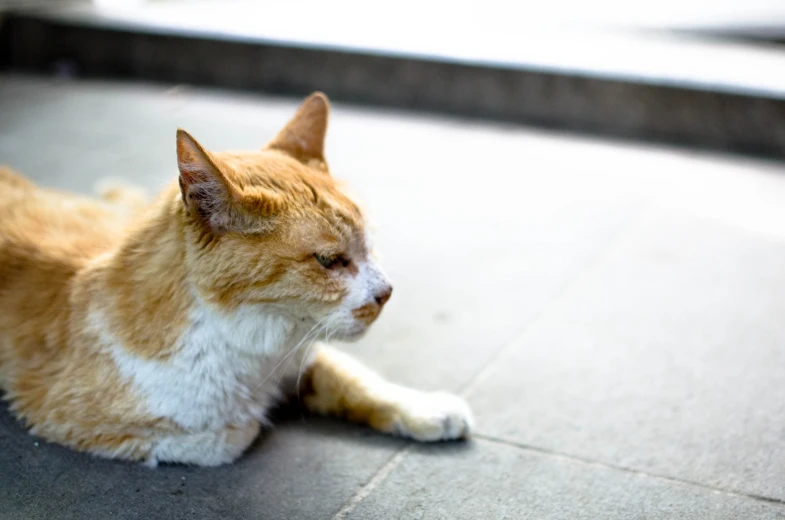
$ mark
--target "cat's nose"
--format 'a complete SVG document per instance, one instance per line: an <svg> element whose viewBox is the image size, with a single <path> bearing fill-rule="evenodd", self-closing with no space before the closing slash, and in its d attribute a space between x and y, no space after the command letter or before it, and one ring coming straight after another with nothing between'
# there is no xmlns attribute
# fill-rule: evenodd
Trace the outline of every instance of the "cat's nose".
<svg viewBox="0 0 785 520"><path fill-rule="evenodd" d="M384 305L390 298L392 293L392 286L389 284L385 284L381 289L375 296L375 301L380 307Z"/></svg>

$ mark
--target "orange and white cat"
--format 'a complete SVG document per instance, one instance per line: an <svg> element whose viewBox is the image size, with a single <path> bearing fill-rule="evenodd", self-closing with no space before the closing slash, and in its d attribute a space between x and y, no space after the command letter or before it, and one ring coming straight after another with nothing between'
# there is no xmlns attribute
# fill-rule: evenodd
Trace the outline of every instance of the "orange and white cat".
<svg viewBox="0 0 785 520"><path fill-rule="evenodd" d="M372 255L361 211L341 190L327 169L323 150L329 107L326 97L316 92L305 101L293 118L268 145L259 151L212 153L181 129L177 134L178 181L142 210L133 192L114 189L98 200L42 189L7 169L0 169L0 384L11 409L37 436L101 456L157 463L168 462L210 466L233 462L255 439L270 407L299 385L304 406L316 413L339 415L382 431L429 442L467 437L472 425L471 413L462 398L446 393L423 393L389 383L347 355L314 341L329 337L349 340L360 337L378 316L393 289Z"/></svg>

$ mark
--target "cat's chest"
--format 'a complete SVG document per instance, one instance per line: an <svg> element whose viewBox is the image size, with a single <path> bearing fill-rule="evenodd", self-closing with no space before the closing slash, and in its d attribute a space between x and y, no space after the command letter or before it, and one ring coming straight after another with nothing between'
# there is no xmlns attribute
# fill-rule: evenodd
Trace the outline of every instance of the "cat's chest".
<svg viewBox="0 0 785 520"><path fill-rule="evenodd" d="M124 370L145 397L147 410L156 416L169 418L188 429L217 429L229 424L241 424L251 420L264 420L265 412L280 397L280 381L288 373L298 370L301 360L297 347L304 334L292 322L276 316L252 315L248 312L241 311L230 318L205 314L194 314L191 327L181 339L182 344L177 353L165 362L133 362Z"/></svg>

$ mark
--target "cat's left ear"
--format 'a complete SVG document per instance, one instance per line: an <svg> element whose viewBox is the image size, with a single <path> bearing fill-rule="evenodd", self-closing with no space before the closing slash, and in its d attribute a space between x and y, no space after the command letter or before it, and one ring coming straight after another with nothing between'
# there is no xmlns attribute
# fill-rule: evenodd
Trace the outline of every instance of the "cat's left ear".
<svg viewBox="0 0 785 520"><path fill-rule="evenodd" d="M328 98L322 92L314 92L301 105L294 116L266 147L283 151L305 163L316 161L324 164L324 144L327 128L330 108Z"/></svg>

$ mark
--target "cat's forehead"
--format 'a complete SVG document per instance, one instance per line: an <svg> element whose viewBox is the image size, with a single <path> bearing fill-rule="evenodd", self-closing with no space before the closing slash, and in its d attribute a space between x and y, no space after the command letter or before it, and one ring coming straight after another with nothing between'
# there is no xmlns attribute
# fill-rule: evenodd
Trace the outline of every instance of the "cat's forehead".
<svg viewBox="0 0 785 520"><path fill-rule="evenodd" d="M247 194L254 193L255 188L264 189L263 193L272 194L279 200L285 219L290 225L306 234L347 242L365 234L364 218L361 210L330 174L324 164L305 164L285 154L272 150L262 150L257 152L227 152L216 155L230 180Z"/></svg>
<svg viewBox="0 0 785 520"><path fill-rule="evenodd" d="M329 176L323 175L325 173L306 165L286 154L278 151L265 149L257 151L234 151L211 153L212 157L219 163L222 171L233 181L241 186L251 185L280 187L285 188L290 185L311 181L319 184L322 189L329 189Z"/></svg>
<svg viewBox="0 0 785 520"><path fill-rule="evenodd" d="M308 240L325 245L333 244L338 249L352 247L364 247L366 232L363 215L353 201L338 191L336 194L317 193L317 199L309 204L304 205L300 210L291 212L288 218L291 228L302 237L308 237Z"/></svg>

